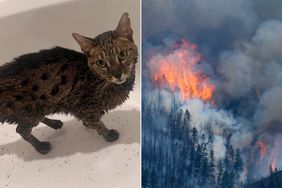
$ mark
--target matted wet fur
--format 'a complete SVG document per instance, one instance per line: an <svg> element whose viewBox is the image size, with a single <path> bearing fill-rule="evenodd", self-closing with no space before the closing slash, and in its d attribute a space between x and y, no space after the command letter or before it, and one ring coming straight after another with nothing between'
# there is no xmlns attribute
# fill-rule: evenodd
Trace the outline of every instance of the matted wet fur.
<svg viewBox="0 0 282 188"><path fill-rule="evenodd" d="M126 12L121 17L118 26L116 30L103 33L92 39L73 32L73 36L80 46L83 53L77 52L66 48L58 47L20 56L13 61L0 67L0 122L5 122L17 124L16 131L39 152L43 154L48 153L52 145L48 142L41 142L31 134L32 128L36 126L41 122L55 129L61 128L63 124L60 120L51 120L45 116L59 112L73 115L83 122L86 127L93 128L108 141L114 141L118 139L119 133L115 130L108 130L101 120L102 115L109 110L113 109L117 106L122 104L128 97L129 93L133 88L135 76L135 64L137 63L138 51L132 37L133 33L131 27L130 20Z"/></svg>

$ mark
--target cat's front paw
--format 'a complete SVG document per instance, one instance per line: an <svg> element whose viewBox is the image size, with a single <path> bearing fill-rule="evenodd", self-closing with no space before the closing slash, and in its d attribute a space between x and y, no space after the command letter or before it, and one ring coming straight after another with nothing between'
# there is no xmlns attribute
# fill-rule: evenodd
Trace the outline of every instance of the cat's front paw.
<svg viewBox="0 0 282 188"><path fill-rule="evenodd" d="M111 142L116 141L119 137L119 132L115 130L111 129L113 130L106 131L108 132L104 135L102 136L107 140L105 141Z"/></svg>

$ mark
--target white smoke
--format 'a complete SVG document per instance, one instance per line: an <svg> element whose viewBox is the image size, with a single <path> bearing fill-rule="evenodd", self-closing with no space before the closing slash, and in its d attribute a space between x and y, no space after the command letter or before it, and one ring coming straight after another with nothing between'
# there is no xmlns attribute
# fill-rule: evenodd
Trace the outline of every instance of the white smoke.
<svg viewBox="0 0 282 188"><path fill-rule="evenodd" d="M197 128L201 128L206 122L210 122L216 134L215 144L220 157L224 150L222 138L231 131L233 135L231 139L235 147L243 148L247 158L251 158L249 150L257 150L255 142L260 139L267 141L268 147L273 147L274 140L280 136L282 131L282 115L282 36L282 1L272 0L259 0L255 1L237 0L215 0L211 3L207 0L191 0L183 1L161 0L148 0L143 2L144 20L143 32L145 53L152 49L153 54L159 50L167 47L167 38L185 38L198 45L204 59L200 68L208 72L212 81L216 86L215 98L217 106L210 105L197 100L189 100L181 107L189 109L193 123ZM264 166L257 166L256 175L268 170L267 164L270 157L268 152ZM168 106L171 101L161 99ZM272 129L277 135L269 136ZM276 165L281 166L281 158ZM150 38L154 39L152 44Z"/></svg>
<svg viewBox="0 0 282 188"><path fill-rule="evenodd" d="M271 121L276 120L282 121L280 113L282 108L282 89L281 85L282 79L282 37L280 33L282 33L282 22L271 20L261 24L258 28L250 43L245 43L245 48L236 49L232 51L227 51L222 53L217 70L221 77L217 83L222 92L232 98L239 98L248 95L252 91L256 93L256 108L252 109L254 114L253 119L254 123L258 126L262 126L263 127L271 122ZM248 105L246 108L250 108Z"/></svg>

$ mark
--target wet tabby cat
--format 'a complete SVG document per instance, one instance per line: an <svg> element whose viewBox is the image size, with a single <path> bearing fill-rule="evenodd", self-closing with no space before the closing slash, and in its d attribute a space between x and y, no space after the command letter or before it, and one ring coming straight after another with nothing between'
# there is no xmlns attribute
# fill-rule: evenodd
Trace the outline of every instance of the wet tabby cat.
<svg viewBox="0 0 282 188"><path fill-rule="evenodd" d="M122 104L128 97L129 93L133 88L135 76L135 65L137 61L138 51L132 37L133 33L128 15L126 12L121 17L118 26L116 30L103 33L92 39L73 32L73 36L80 46L83 54L66 48L58 47L20 56L13 61L0 67L0 122L7 122L17 124L16 131L39 152L43 154L47 154L51 148L50 142L41 142L31 134L32 128L36 126L41 122L55 129L61 128L63 124L60 120L53 120L46 117L46 115L52 114L60 112L73 115L83 122L84 125L94 129L108 141L112 142L118 139L119 133L115 130L108 130L101 120L102 115L109 110L113 109L117 106Z"/></svg>

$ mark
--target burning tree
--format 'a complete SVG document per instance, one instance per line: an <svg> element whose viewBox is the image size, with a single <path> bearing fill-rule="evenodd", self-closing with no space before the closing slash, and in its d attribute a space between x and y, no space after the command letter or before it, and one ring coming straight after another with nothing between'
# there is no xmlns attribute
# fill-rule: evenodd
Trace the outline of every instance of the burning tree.
<svg viewBox="0 0 282 188"><path fill-rule="evenodd" d="M209 77L196 68L201 59L201 55L196 52L196 46L183 40L175 45L164 57L156 55L149 64L152 75L151 80L147 78L150 84L143 89L151 92L143 95L143 111L142 115L143 123L143 142L142 163L143 167L142 176L143 187L187 187L234 188L240 186L239 182L243 171L243 161L241 157L239 149L234 149L230 141L231 135L227 136L225 142L225 158L220 159L216 158L215 145L215 136L213 132L212 122L207 121L199 127L192 122L192 115L186 107L186 101L197 99L203 103L214 103L212 97L215 90L215 86L209 82Z"/></svg>

